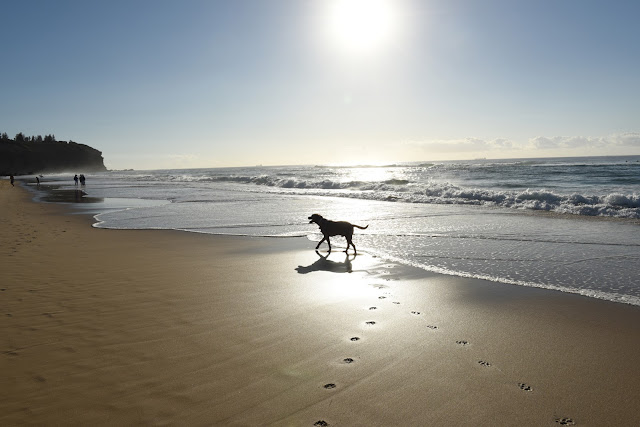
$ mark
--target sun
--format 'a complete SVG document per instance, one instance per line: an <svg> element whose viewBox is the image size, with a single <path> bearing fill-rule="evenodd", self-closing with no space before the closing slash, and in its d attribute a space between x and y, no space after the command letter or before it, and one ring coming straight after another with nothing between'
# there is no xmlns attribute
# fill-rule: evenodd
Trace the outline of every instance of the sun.
<svg viewBox="0 0 640 427"><path fill-rule="evenodd" d="M367 53L383 48L390 40L396 28L396 13L394 9L392 0L334 0L330 5L328 17L328 32L333 44L350 53Z"/></svg>

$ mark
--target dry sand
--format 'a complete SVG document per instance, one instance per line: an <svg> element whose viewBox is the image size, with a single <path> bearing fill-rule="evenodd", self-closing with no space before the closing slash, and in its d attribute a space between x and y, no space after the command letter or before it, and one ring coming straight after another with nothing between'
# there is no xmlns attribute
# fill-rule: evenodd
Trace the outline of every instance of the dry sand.
<svg viewBox="0 0 640 427"><path fill-rule="evenodd" d="M223 237L164 231L105 230L92 228L87 215L71 215L63 206L31 202L29 193L2 180L0 189L0 425L165 425L420 426L465 425L475 426L640 425L640 308L554 292L425 273L360 254L355 258L335 253L325 260L313 252L314 243L306 240Z"/></svg>

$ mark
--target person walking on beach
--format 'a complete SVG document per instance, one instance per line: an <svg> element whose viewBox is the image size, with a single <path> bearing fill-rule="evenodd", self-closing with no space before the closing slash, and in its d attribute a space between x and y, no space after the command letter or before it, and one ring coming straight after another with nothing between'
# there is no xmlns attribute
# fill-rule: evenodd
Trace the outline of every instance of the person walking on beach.
<svg viewBox="0 0 640 427"><path fill-rule="evenodd" d="M79 179L81 186L84 186L85 184L85 180L86 180L84 175L82 174L80 174Z"/></svg>
<svg viewBox="0 0 640 427"><path fill-rule="evenodd" d="M73 176L75 177L73 178L75 182L76 187L78 184L79 179L77 174Z"/></svg>
<svg viewBox="0 0 640 427"><path fill-rule="evenodd" d="M14 186L14 182L15 180L13 175L10 175L10 181L12 186Z"/></svg>
<svg viewBox="0 0 640 427"><path fill-rule="evenodd" d="M36 177L36 181L38 189L40 186L40 179L37 175Z"/></svg>

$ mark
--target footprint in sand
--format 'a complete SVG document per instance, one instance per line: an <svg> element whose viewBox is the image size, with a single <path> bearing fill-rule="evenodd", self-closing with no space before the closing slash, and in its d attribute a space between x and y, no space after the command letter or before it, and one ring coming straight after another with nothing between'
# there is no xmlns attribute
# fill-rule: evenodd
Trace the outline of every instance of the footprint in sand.
<svg viewBox="0 0 640 427"><path fill-rule="evenodd" d="M486 361L480 360L479 359L478 363L483 366L486 367L490 367L491 365L492 364Z"/></svg>
<svg viewBox="0 0 640 427"><path fill-rule="evenodd" d="M400 302L394 301L393 304L400 305Z"/></svg>
<svg viewBox="0 0 640 427"><path fill-rule="evenodd" d="M356 341L360 340L360 338L358 337L354 337L350 338L350 340L355 342Z"/></svg>
<svg viewBox="0 0 640 427"><path fill-rule="evenodd" d="M315 421L314 426L319 427L326 427L330 425L325 421L323 420L320 420L316 422Z"/></svg>
<svg viewBox="0 0 640 427"><path fill-rule="evenodd" d="M575 425L575 423L571 418L567 418L563 417L564 418L558 418L554 421L557 423L561 425Z"/></svg>
<svg viewBox="0 0 640 427"><path fill-rule="evenodd" d="M463 346L465 346L469 344L469 342L465 340L458 340L457 339L456 344Z"/></svg>
<svg viewBox="0 0 640 427"><path fill-rule="evenodd" d="M329 383L322 386L326 389L331 389L336 388L336 384L332 383Z"/></svg>
<svg viewBox="0 0 640 427"><path fill-rule="evenodd" d="M367 321L366 324L369 325L374 325L377 323L374 321Z"/></svg>
<svg viewBox="0 0 640 427"><path fill-rule="evenodd" d="M354 359L352 358L345 358L344 360L343 358L343 362L344 362L348 364L353 363L354 361Z"/></svg>
<svg viewBox="0 0 640 427"><path fill-rule="evenodd" d="M434 330L437 330L438 328L437 326L433 325L427 325L427 328Z"/></svg>
<svg viewBox="0 0 640 427"><path fill-rule="evenodd" d="M375 310L378 308L374 306L371 307L369 307L369 310Z"/></svg>
<svg viewBox="0 0 640 427"><path fill-rule="evenodd" d="M415 315L419 315L422 314L418 311L411 311L411 314Z"/></svg>
<svg viewBox="0 0 640 427"><path fill-rule="evenodd" d="M532 392L533 390L534 389L530 386L524 383L518 383L519 388L524 391Z"/></svg>
<svg viewBox="0 0 640 427"><path fill-rule="evenodd" d="M386 296L379 296L378 299L386 299Z"/></svg>

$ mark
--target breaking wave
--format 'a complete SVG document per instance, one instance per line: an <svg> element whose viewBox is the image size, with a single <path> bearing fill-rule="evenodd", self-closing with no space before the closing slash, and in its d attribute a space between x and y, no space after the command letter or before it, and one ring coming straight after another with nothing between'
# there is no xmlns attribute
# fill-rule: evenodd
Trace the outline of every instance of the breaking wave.
<svg viewBox="0 0 640 427"><path fill-rule="evenodd" d="M168 174L163 176L153 175L138 176L139 180L156 180L174 182L183 181L209 183L230 183L268 187L273 191L280 191L292 194L345 197L371 200L413 203L478 205L551 212L587 216L595 216L640 219L640 197L638 193L629 194L615 193L600 195L572 193L564 194L545 189L501 190L482 188L469 188L448 183L430 182L414 182L404 179L390 179L382 181L338 180L307 175L292 176L279 174L245 175L226 175Z"/></svg>

